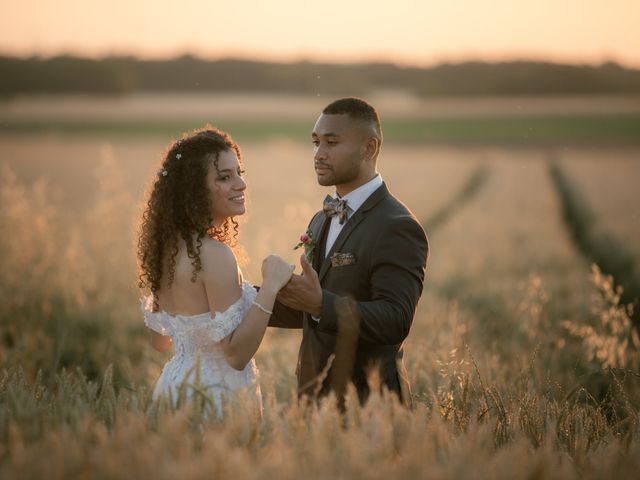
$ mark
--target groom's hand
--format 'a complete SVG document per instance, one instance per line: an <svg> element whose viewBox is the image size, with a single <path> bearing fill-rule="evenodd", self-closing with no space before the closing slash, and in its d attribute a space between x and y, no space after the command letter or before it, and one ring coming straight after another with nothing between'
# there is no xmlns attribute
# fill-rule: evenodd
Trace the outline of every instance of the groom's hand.
<svg viewBox="0 0 640 480"><path fill-rule="evenodd" d="M303 254L300 258L300 262L302 267L301 275L293 274L290 280L280 291L277 297L278 301L291 308L309 313L314 316L320 316L322 307L322 290L317 273Z"/></svg>

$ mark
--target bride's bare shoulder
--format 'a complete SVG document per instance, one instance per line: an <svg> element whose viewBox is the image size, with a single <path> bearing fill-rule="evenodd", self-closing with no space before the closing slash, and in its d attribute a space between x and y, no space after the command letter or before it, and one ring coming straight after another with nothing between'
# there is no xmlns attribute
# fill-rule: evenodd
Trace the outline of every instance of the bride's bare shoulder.
<svg viewBox="0 0 640 480"><path fill-rule="evenodd" d="M207 237L202 239L202 245L200 250L200 254L203 273L208 276L211 275L216 276L221 275L225 277L229 275L236 275L238 267L236 258L231 248L225 243Z"/></svg>

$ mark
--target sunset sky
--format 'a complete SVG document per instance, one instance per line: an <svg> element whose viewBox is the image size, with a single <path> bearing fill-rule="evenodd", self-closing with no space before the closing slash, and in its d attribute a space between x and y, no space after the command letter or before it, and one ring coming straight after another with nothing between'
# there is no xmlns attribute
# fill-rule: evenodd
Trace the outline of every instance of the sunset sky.
<svg viewBox="0 0 640 480"><path fill-rule="evenodd" d="M304 59L345 62L377 60L408 64L427 65L444 61L479 60L539 59L577 63L599 63L610 59L640 69L640 0L421 0L368 1L328 0L307 3L301 0L249 1L186 0L169 2L142 0L111 0L107 2L88 0L24 0L20 2L4 2L0 19L0 54L20 55L71 53L96 57L109 54L132 54L145 57L164 58L187 52L210 58L236 56L286 61Z"/></svg>

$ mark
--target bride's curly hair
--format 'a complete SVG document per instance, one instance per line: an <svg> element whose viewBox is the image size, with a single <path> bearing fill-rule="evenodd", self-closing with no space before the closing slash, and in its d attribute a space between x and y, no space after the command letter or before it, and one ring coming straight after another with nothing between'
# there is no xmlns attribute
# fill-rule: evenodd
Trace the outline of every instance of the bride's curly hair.
<svg viewBox="0 0 640 480"><path fill-rule="evenodd" d="M157 293L160 288L162 275L166 273L170 284L174 278L179 239L184 240L193 268L192 282L196 282L197 274L202 268L200 251L205 235L234 247L237 243L238 223L233 217L229 218L219 227L214 226L206 178L210 168L218 169L219 153L231 150L236 154L242 167L241 149L228 134L210 126L184 135L181 139L170 144L151 188L138 232L137 253L139 268L138 287L150 289L157 308ZM163 260L168 252L168 270L163 272Z"/></svg>

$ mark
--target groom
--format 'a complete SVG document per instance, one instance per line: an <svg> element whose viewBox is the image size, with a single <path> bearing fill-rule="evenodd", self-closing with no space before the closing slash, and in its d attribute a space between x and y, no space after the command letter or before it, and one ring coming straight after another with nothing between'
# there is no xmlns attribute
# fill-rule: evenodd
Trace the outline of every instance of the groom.
<svg viewBox="0 0 640 480"><path fill-rule="evenodd" d="M381 126L376 110L365 101L355 98L345 98L333 102L324 109L313 128L314 163L318 184L336 187L335 198L327 197L324 206L310 221L312 256L311 263L302 257L302 275L295 275L280 292L269 326L304 329L296 368L299 394L313 397L326 395L333 390L341 399L348 381L355 386L361 403L367 399L371 388L385 388L396 393L406 405L411 401L408 380L402 361L404 341L408 334L422 290L428 252L428 243L424 231L408 208L390 194L375 166L382 142Z"/></svg>

